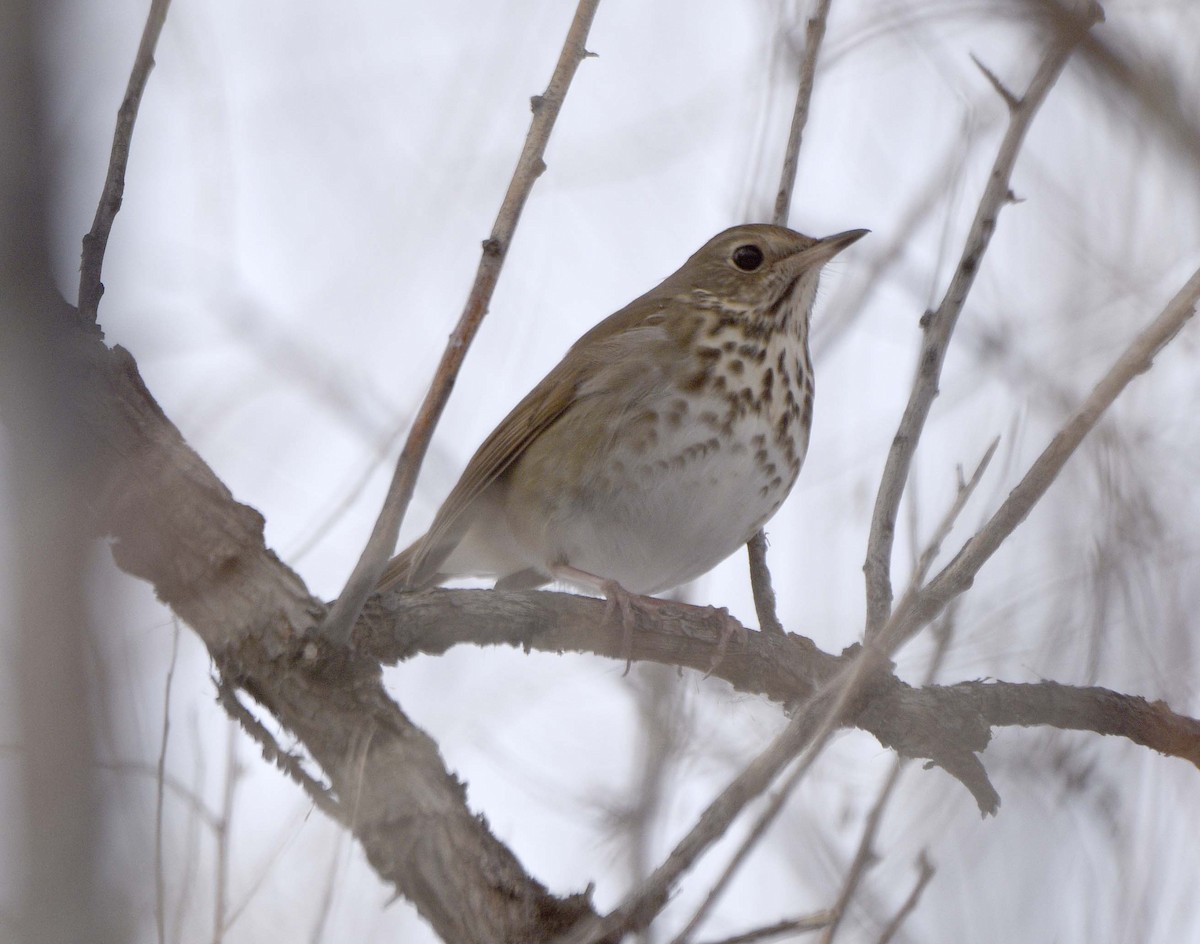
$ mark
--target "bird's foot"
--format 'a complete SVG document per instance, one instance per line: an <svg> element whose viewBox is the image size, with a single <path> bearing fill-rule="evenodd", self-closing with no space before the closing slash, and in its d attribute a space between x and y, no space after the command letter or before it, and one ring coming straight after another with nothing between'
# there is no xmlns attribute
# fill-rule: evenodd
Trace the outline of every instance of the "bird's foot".
<svg viewBox="0 0 1200 944"><path fill-rule="evenodd" d="M712 661L704 677L708 678L722 662L726 653L730 640L736 637L744 648L748 643L748 631L740 622L731 616L727 608L708 606L707 610L710 618L716 621L719 633L718 645Z"/></svg>
<svg viewBox="0 0 1200 944"><path fill-rule="evenodd" d="M622 632L621 654L627 662L623 675L628 675L632 661L633 630L636 623L636 611L652 612L663 606L669 605L669 601L632 593L615 580L600 577L567 565L560 565L550 570L555 578L594 590L604 595L606 603L601 625L608 626L619 620Z"/></svg>

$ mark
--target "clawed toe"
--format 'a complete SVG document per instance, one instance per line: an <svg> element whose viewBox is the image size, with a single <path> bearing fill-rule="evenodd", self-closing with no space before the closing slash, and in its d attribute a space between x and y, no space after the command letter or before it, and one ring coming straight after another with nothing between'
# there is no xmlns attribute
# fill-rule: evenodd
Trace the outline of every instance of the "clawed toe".
<svg viewBox="0 0 1200 944"><path fill-rule="evenodd" d="M717 648L712 661L704 677L708 678L722 662L731 639L737 637L743 648L748 644L748 632L742 624L731 616L726 607L710 607L708 609L710 617L718 621L719 635Z"/></svg>

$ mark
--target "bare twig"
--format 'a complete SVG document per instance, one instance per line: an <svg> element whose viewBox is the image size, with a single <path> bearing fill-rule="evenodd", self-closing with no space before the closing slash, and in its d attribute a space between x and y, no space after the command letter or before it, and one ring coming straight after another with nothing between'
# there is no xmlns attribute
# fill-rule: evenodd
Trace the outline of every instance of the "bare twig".
<svg viewBox="0 0 1200 944"><path fill-rule="evenodd" d="M780 635L786 633L777 615L777 604L771 576L766 558L767 540L764 530L759 530L750 540L747 545L753 599L761 630L765 632Z"/></svg>
<svg viewBox="0 0 1200 944"><path fill-rule="evenodd" d="M1025 518L1054 481L1067 461L1107 409L1135 376L1149 370L1154 358L1194 314L1200 295L1200 272L1199 268L1170 301L1157 318L1138 335L1079 408L1050 442L985 526L970 539L953 559L923 589L906 592L885 627L889 650L900 644L936 616L952 600L968 588L981 567Z"/></svg>
<svg viewBox="0 0 1200 944"><path fill-rule="evenodd" d="M377 585L385 563L395 547L403 519L412 496L423 458L469 347L485 315L522 210L536 179L545 169L543 153L577 67L588 54L585 43L599 0L580 0L546 92L531 99L533 117L517 166L488 239L484 241L482 255L468 300L444 352L397 463L388 493L371 535L343 591L324 620L320 631L334 641L345 643L365 601Z"/></svg>
<svg viewBox="0 0 1200 944"><path fill-rule="evenodd" d="M845 878L842 890L832 910L833 918L822 937L821 944L832 944L850 902L857 891L867 870L876 860L875 844L883 814L893 797L901 775L910 759L898 755L893 761L891 768L865 821L855 856ZM935 649L926 672L925 681L929 685L936 677L946 654L953 632L956 607L951 606L940 621L937 629ZM992 450L981 464L981 471L990 455Z"/></svg>
<svg viewBox="0 0 1200 944"><path fill-rule="evenodd" d="M710 888L704 899L687 924L672 940L671 944L684 944L709 914L751 852L764 836L803 776L812 764L807 759L798 765L771 797L766 808L762 811L719 877Z"/></svg>
<svg viewBox="0 0 1200 944"><path fill-rule="evenodd" d="M125 179L135 121L154 60L155 50L171 0L152 0L124 97L119 110L105 183L90 232L83 239L78 302L79 317L90 324L96 321L99 303L104 290L101 275L107 243L115 217L122 204Z"/></svg>
<svg viewBox="0 0 1200 944"><path fill-rule="evenodd" d="M883 931L879 938L879 944L888 944L893 938L903 923L915 908L925 888L934 875L936 871L923 850L918 859L918 877L913 889L892 920Z"/></svg>
<svg viewBox="0 0 1200 944"><path fill-rule="evenodd" d="M849 664L818 689L797 712L786 728L710 803L692 828L674 848L663 863L639 888L628 895L618 908L601 918L588 919L561 940L561 944L590 944L647 924L665 904L674 885L705 851L723 835L748 804L765 790L785 766L803 751L804 755L789 781L797 782L819 754L863 682L879 663L871 649L864 649Z"/></svg>
<svg viewBox="0 0 1200 944"><path fill-rule="evenodd" d="M865 821L857 849L836 902L831 910L833 916L821 938L821 944L830 944L834 939L851 900L856 892L867 869L876 859L874 846L883 815L898 783L906 763L905 758L895 757L876 800Z"/></svg>
<svg viewBox="0 0 1200 944"><path fill-rule="evenodd" d="M163 822L166 758L170 727L170 703L174 671L176 666L180 633L180 624L177 618L172 617L173 628L171 656L165 683L162 730L156 772L155 845L155 912L156 928L159 944L166 944L165 929L165 881L163 861Z"/></svg>
<svg viewBox="0 0 1200 944"><path fill-rule="evenodd" d="M800 147L809 112L818 57L825 32L827 19L832 0L817 0L817 8L807 22L805 49L801 60L799 85L772 219L776 225L785 226L788 220L797 172ZM778 618L775 595L766 558L767 540L761 528L747 544L752 592L760 627L767 632L784 632Z"/></svg>
<svg viewBox="0 0 1200 944"><path fill-rule="evenodd" d="M938 525L915 564L912 580L913 586L920 586L924 581L933 562L961 512L980 482L998 446L1000 440L997 436L988 447L969 480L963 482L961 466L958 470L959 481L955 499Z"/></svg>
<svg viewBox="0 0 1200 944"><path fill-rule="evenodd" d="M887 458L874 509L864 570L866 579L867 605L866 638L873 638L886 623L892 607L891 562L896 517L914 455L937 389L948 344L995 228L1000 208L1010 199L1009 180L1024 138L1043 101L1075 48L1095 21L1094 17L1075 21L1074 29L1064 30L1055 40L1021 100L1011 108L1010 123L997 154L955 273L937 310L922 319L924 334L916 378L905 410Z"/></svg>
<svg viewBox="0 0 1200 944"><path fill-rule="evenodd" d="M345 823L342 806L327 788L306 771L300 759L281 747L270 732L239 700L233 687L223 680L218 682L218 699L229 715L260 745L264 759L273 764L305 790L316 806L336 821Z"/></svg>
<svg viewBox="0 0 1200 944"><path fill-rule="evenodd" d="M231 836L231 825L237 784L241 774L237 753L237 728L231 723L228 728L225 778L221 811L216 834L217 845L215 861L213 920L213 944L221 944L225 934L228 887L229 851Z"/></svg>
<svg viewBox="0 0 1200 944"><path fill-rule="evenodd" d="M799 86L783 163L780 185L774 206L773 221L776 225L785 226L789 216L797 171L800 146L810 107L817 63L826 28L827 20L832 0L817 0L816 7L806 23L806 42L800 66Z"/></svg>
<svg viewBox="0 0 1200 944"><path fill-rule="evenodd" d="M713 942L710 944L749 944L775 937L818 930L825 926L831 918L831 912L818 912L812 915L791 919L786 919L777 923Z"/></svg>

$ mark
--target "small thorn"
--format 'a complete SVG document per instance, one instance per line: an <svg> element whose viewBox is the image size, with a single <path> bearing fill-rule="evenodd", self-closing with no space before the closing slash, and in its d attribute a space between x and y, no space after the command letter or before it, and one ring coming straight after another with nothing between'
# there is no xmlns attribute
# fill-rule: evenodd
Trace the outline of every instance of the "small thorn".
<svg viewBox="0 0 1200 944"><path fill-rule="evenodd" d="M987 67L972 53L971 58L997 93L1005 102L1010 111L1015 111L1021 104L1020 100L1009 91L992 71Z"/></svg>

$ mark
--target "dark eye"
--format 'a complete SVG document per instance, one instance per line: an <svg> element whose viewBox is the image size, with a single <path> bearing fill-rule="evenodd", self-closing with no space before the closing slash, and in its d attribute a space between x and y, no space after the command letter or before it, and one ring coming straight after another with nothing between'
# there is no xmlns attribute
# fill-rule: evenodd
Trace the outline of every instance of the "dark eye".
<svg viewBox="0 0 1200 944"><path fill-rule="evenodd" d="M759 247L752 244L740 246L734 250L731 257L733 262L739 269L749 272L758 269L762 264L764 260L763 252Z"/></svg>

